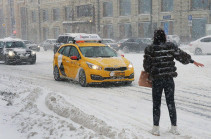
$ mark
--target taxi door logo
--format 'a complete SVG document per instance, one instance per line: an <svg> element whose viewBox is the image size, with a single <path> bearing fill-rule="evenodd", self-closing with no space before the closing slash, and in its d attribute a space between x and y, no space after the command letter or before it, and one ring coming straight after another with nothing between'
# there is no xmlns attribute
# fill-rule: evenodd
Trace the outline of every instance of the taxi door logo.
<svg viewBox="0 0 211 139"><path fill-rule="evenodd" d="M64 67L62 61L62 59L63 55L59 55L58 58L58 63L59 69L62 75L65 76L66 76Z"/></svg>

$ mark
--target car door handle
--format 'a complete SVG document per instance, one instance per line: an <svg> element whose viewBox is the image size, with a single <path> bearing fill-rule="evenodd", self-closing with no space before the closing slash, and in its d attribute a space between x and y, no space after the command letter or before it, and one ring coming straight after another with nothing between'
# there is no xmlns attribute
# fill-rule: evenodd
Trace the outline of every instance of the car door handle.
<svg viewBox="0 0 211 139"><path fill-rule="evenodd" d="M66 61L68 63L71 61Z"/></svg>

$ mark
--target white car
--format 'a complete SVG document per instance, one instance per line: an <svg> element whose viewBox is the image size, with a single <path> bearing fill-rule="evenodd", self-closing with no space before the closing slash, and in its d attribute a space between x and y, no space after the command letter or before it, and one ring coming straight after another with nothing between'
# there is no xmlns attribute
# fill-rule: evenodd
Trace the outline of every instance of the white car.
<svg viewBox="0 0 211 139"><path fill-rule="evenodd" d="M189 44L189 48L190 52L191 52L197 55L206 54L211 54L211 34L210 36L206 36L198 39L194 41Z"/></svg>

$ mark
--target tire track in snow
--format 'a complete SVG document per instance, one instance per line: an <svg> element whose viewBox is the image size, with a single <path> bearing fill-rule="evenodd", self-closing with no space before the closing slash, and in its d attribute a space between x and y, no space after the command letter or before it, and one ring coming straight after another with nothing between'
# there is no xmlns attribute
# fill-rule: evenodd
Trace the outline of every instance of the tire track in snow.
<svg viewBox="0 0 211 139"><path fill-rule="evenodd" d="M211 107L210 105L206 105L204 104L209 104L209 103L205 101L201 101L201 100L205 99L203 98L200 100L200 103L195 102L196 100L191 99L187 97L181 96L177 94L177 96L175 98L176 103L177 107L178 108L184 111L190 112L194 114L202 116L207 118L211 118ZM138 91L137 89L138 87L135 86L131 88L125 88L126 91L127 89L131 91L139 92L140 93L145 94L145 97L143 96L145 100L152 101L152 98L151 93L146 93L150 90L146 89L142 89L147 91L145 92L146 91L142 91L141 92L140 87ZM162 96L162 104L166 105L166 103L164 103L164 99ZM206 110L209 113L205 113ZM186 93L185 91L184 93Z"/></svg>
<svg viewBox="0 0 211 139"><path fill-rule="evenodd" d="M185 95L181 96L178 93L175 98L176 104L177 104L177 108L182 109L180 110L187 111L193 113L197 115L203 116L209 118L211 117L211 114L204 114L204 111L208 111L209 112L211 108L209 105L204 105L209 103L200 100L200 103L197 103L196 100L191 100L190 98L183 96ZM117 88L115 87L111 88L114 90L120 91L119 89L120 87L123 91L124 92L131 91L141 93L146 95L144 96L140 96L145 98L144 99L148 101L152 101L151 94L151 89L145 88L141 88L138 86L128 86L126 87L122 86L121 88L121 86ZM32 75L31 77L25 76L24 78L28 79L41 80L43 79L47 81L52 81L54 82L52 74L51 77L49 74L48 76L44 74L45 75L30 74ZM182 90L178 90L184 94L194 95L203 97L203 99L201 100L208 99L209 97L199 94L195 93L191 93L187 91ZM67 85L69 86L71 83L63 81L62 80L62 84ZM163 103L161 103L165 105L167 104ZM114 92L116 95L115 91L111 91ZM73 83L74 85L76 84L74 83ZM76 85L78 85L77 83ZM149 92L150 90L150 94Z"/></svg>

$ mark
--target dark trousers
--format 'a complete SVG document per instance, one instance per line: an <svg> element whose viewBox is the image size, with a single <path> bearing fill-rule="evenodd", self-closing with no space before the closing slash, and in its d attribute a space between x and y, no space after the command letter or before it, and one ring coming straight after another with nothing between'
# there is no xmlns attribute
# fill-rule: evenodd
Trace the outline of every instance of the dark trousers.
<svg viewBox="0 0 211 139"><path fill-rule="evenodd" d="M174 94L175 86L173 78L163 78L161 79L157 79L153 80L152 85L152 89L153 107L153 122L155 126L159 126L160 116L160 112L161 100L163 89L165 93L165 95L166 101L169 112L170 119L171 121L171 125L176 126L177 120L175 104L174 99Z"/></svg>

